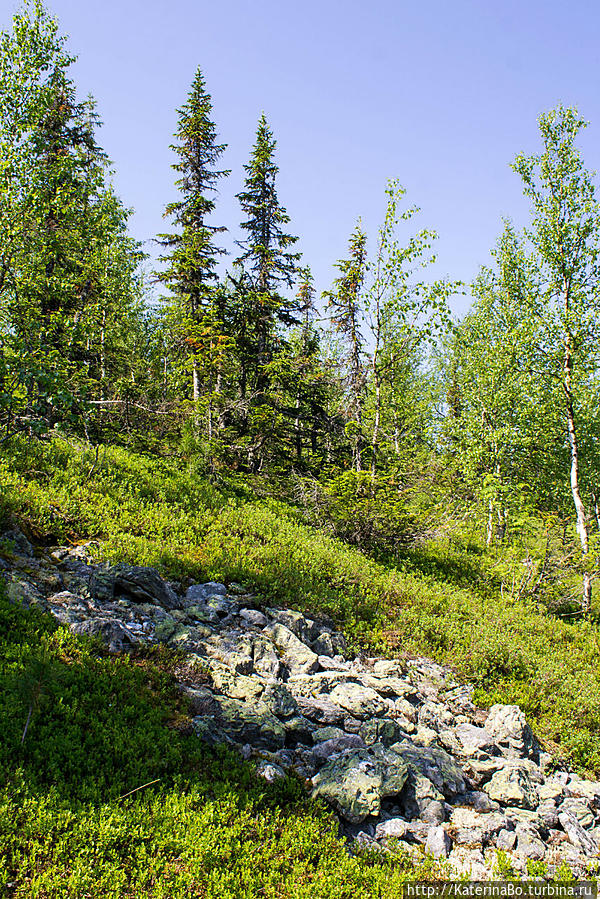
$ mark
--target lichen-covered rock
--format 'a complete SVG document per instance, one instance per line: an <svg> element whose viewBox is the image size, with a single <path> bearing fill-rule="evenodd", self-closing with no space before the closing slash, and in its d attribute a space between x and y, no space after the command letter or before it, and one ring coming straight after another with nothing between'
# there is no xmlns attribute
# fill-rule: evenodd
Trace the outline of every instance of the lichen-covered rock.
<svg viewBox="0 0 600 899"><path fill-rule="evenodd" d="M312 756L317 767L322 765L334 756L350 748L366 748L364 742L358 735L352 734L342 734L341 736L332 738L321 742L316 743L312 750Z"/></svg>
<svg viewBox="0 0 600 899"><path fill-rule="evenodd" d="M251 702L259 698L263 692L265 685L257 679L236 673L220 663L210 662L210 674L214 687L218 692L235 699L245 700Z"/></svg>
<svg viewBox="0 0 600 899"><path fill-rule="evenodd" d="M284 609L274 609L270 608L266 610L269 616L274 622L282 625L296 636L302 643L309 644L317 635L317 629L314 621L306 619L304 615L294 610Z"/></svg>
<svg viewBox="0 0 600 899"><path fill-rule="evenodd" d="M325 696L301 696L296 695L296 699L301 712L307 718L313 721L326 726L337 725L342 723L344 719L344 710Z"/></svg>
<svg viewBox="0 0 600 899"><path fill-rule="evenodd" d="M350 750L339 757L329 761L313 779L313 796L322 798L329 804L346 820L352 823L359 823L369 816L378 814L381 806L381 797L382 775L379 767L373 758L364 750Z"/></svg>
<svg viewBox="0 0 600 899"><path fill-rule="evenodd" d="M131 566L122 564L113 567L99 566L93 571L89 583L89 590L92 596L103 602L109 602L118 594L125 595L134 602L141 603L157 603L167 610L176 609L179 605L179 601L175 593L160 576L154 568L143 566Z"/></svg>
<svg viewBox="0 0 600 899"><path fill-rule="evenodd" d="M322 631L311 644L311 648L317 655L329 657L342 656L346 651L346 643L342 634L325 631Z"/></svg>
<svg viewBox="0 0 600 899"><path fill-rule="evenodd" d="M215 582L209 582L202 584L193 584L187 589L184 602L185 605L193 605L198 603L205 604L209 597L218 595L227 596L227 589L225 585Z"/></svg>
<svg viewBox="0 0 600 899"><path fill-rule="evenodd" d="M530 826L523 824L518 824L516 828L516 850L523 858L538 861L543 860L546 854L546 848L541 838L538 830Z"/></svg>
<svg viewBox="0 0 600 899"><path fill-rule="evenodd" d="M400 754L406 763L433 783L442 794L448 799L465 793L466 788L465 776L460 766L445 750L432 747L418 747L406 740L392 746L391 748Z"/></svg>
<svg viewBox="0 0 600 899"><path fill-rule="evenodd" d="M285 742L286 729L282 724L270 711L266 704L260 701L245 701L222 696L215 697L219 708L218 717L218 722L221 728L231 739L240 744L250 743L254 746L267 749L277 749L282 748Z"/></svg>
<svg viewBox="0 0 600 899"><path fill-rule="evenodd" d="M367 745L379 743L389 746L405 737L406 735L399 723L395 719L389 718L373 718L362 723L360 727L359 734Z"/></svg>
<svg viewBox="0 0 600 899"><path fill-rule="evenodd" d="M450 732L446 732L447 736L446 741L451 733L454 738L453 744L459 754L467 757L486 758L490 756L499 755L499 750L489 732L485 729L471 724L465 723L457 726Z"/></svg>
<svg viewBox="0 0 600 899"><path fill-rule="evenodd" d="M264 632L272 641L275 646L280 652L284 663L290 672L309 674L319 669L318 656L310 649L290 630L282 624L275 622L265 627Z"/></svg>
<svg viewBox="0 0 600 899"><path fill-rule="evenodd" d="M248 626L263 628L267 623L267 618L260 610L242 608L239 613L239 615L243 622Z"/></svg>
<svg viewBox="0 0 600 899"><path fill-rule="evenodd" d="M346 820L352 823L359 823L369 816L379 814L382 799L400 792L407 775L406 767L398 756L392 754L387 758L381 754L376 756L363 749L350 749L330 760L313 779L313 796L323 798Z"/></svg>
<svg viewBox="0 0 600 899"><path fill-rule="evenodd" d="M518 706L497 704L491 707L485 723L485 729L504 754L521 758L529 757L533 758L538 755L538 748L531 729L527 723L523 712Z"/></svg>
<svg viewBox="0 0 600 899"><path fill-rule="evenodd" d="M0 536L0 540L7 543L12 551L16 554L29 558L34 558L34 550L32 545L20 529L15 528L3 532Z"/></svg>
<svg viewBox="0 0 600 899"><path fill-rule="evenodd" d="M363 720L374 716L383 715L389 710L389 704L371 688L348 682L339 684L331 691L330 700L350 713L353 717Z"/></svg>
<svg viewBox="0 0 600 899"><path fill-rule="evenodd" d="M211 630L203 626L194 626L182 624L177 624L174 632L168 642L174 647L188 651L195 652L202 647L203 640L211 634Z"/></svg>
<svg viewBox="0 0 600 899"><path fill-rule="evenodd" d="M526 768L518 764L506 765L494 773L487 788L488 795L502 804L509 806L517 806L527 809L535 809L539 802L539 796L535 785L532 781Z"/></svg>
<svg viewBox="0 0 600 899"><path fill-rule="evenodd" d="M286 719L299 714L299 707L294 697L284 684L272 682L266 685L262 693L262 700L268 707L273 714L280 718Z"/></svg>
<svg viewBox="0 0 600 899"><path fill-rule="evenodd" d="M559 821L573 846L589 858L596 858L599 854L599 848L597 843L586 831L574 815L567 811L559 812Z"/></svg>

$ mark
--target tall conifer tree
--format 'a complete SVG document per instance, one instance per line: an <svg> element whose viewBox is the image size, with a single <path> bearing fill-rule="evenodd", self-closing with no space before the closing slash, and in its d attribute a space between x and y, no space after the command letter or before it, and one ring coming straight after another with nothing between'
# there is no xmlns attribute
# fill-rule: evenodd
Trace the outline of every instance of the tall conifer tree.
<svg viewBox="0 0 600 899"><path fill-rule="evenodd" d="M298 238L286 232L283 227L291 220L285 209L279 202L276 187L276 180L279 170L273 158L277 143L263 113L259 121L254 145L249 163L245 165L246 177L244 188L237 196L247 218L241 226L248 236L237 243L243 251L237 262L244 266L250 289L246 292L247 314L251 317L256 335L256 352L259 366L265 366L272 354L272 341L276 322L294 324L295 300L287 300L279 293L280 287L291 287L295 278L300 254L290 251ZM258 380L260 387L264 388L264 377L259 369Z"/></svg>
<svg viewBox="0 0 600 899"><path fill-rule="evenodd" d="M366 378L364 362L364 339L361 333L361 324L364 312L363 299L363 290L367 267L366 236L359 223L351 235L349 242L349 259L339 261L336 265L341 275L334 280L332 290L324 293L323 297L327 300L332 324L341 335L346 346L347 378L349 415L354 424L353 432L353 464L356 471L362 470L362 452L364 444L363 425L363 413L365 382Z"/></svg>
<svg viewBox="0 0 600 899"><path fill-rule="evenodd" d="M208 335L219 327L213 300L218 257L225 251L215 243L215 235L227 228L209 223L209 218L215 207L214 198L219 180L228 175L230 171L218 169L218 162L226 148L225 144L218 144L216 128L212 120L212 100L206 88L202 72L198 68L187 101L178 112L179 118L175 144L171 147L180 159L172 166L180 176L176 183L181 197L166 207L165 216L170 217L177 230L173 233L160 235L160 243L170 251L161 259L168 264L158 277L170 287L175 299L175 317L184 341L191 351L193 379L193 397L196 402L200 394L200 354Z"/></svg>

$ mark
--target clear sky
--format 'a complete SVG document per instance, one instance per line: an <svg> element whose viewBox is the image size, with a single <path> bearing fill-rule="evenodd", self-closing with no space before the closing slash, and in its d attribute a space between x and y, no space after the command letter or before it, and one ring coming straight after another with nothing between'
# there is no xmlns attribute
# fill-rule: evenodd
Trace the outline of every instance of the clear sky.
<svg viewBox="0 0 600 899"><path fill-rule="evenodd" d="M330 286L335 260L344 255L349 234L359 215L373 238L383 213L385 180L397 177L407 190L407 201L422 208L418 224L439 231L437 274L469 280L486 261L506 215L522 225L527 209L518 178L508 167L517 152L538 150L537 115L557 103L574 104L591 124L582 141L587 166L600 168L599 0L387 0L209 0L50 0L49 4L79 60L73 74L81 92L95 95L104 124L99 140L115 163L117 192L136 211L131 226L136 237L147 241L165 227L161 211L174 194L170 147L177 120L176 109L185 101L195 70L200 65L212 96L219 137L230 146L222 163L233 172L221 189L215 223L228 225L230 245L239 235L240 210L236 200L260 112L265 112L278 141L279 196L290 215L306 262L312 266L319 291ZM18 2L0 0L2 27L8 27ZM456 312L465 311L465 300L457 302Z"/></svg>

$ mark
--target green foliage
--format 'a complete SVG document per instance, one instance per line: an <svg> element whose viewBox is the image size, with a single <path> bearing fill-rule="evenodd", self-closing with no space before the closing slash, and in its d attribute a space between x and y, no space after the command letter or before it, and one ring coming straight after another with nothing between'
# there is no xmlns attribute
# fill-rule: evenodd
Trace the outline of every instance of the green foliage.
<svg viewBox="0 0 600 899"><path fill-rule="evenodd" d="M81 429L90 415L89 402L105 401L115 380L123 374L123 338L129 335L137 306L139 247L125 234L128 214L110 187L106 156L95 142L98 120L93 100L79 101L69 70L75 59L65 51L65 39L59 35L57 23L37 1L15 15L13 31L0 34L0 425L3 439L21 430L39 434L59 422Z"/></svg>
<svg viewBox="0 0 600 899"><path fill-rule="evenodd" d="M372 652L427 654L452 665L462 677L475 683L480 703L515 702L523 707L539 735L551 748L583 769L600 772L600 684L597 663L600 633L593 620L558 618L544 607L541 597L527 578L532 558L544 559L548 532L537 524L511 558L501 547L489 553L477 542L476 532L465 526L463 536L452 518L438 534L419 544L397 545L395 553L378 552L379 560L303 522L306 513L279 500L256 497L258 481L236 478L212 485L181 465L108 448L94 468L95 454L83 444L79 447L56 440L48 444L18 442L12 446L0 469L0 486L7 514L17 515L31 532L46 540L95 538L102 557L158 566L165 574L240 582L255 590L267 604L280 603L314 615L330 614L345 628L352 645ZM562 579L563 589L571 589L568 570ZM418 514L407 502L406 514Z"/></svg>
<svg viewBox="0 0 600 899"><path fill-rule="evenodd" d="M169 659L158 652L113 658L92 641L76 637L43 615L11 605L0 596L0 713L3 723L0 739L0 859L0 896L55 898L67 895L103 897L141 896L174 899L197 895L221 899L251 895L308 897L395 896L404 880L441 876L441 866L427 858L416 864L405 855L351 857L337 834L337 822L322 806L309 803L299 783L291 778L270 786L254 777L251 766L224 749L210 753L192 733L181 694L173 687ZM38 698L24 735L33 690Z"/></svg>

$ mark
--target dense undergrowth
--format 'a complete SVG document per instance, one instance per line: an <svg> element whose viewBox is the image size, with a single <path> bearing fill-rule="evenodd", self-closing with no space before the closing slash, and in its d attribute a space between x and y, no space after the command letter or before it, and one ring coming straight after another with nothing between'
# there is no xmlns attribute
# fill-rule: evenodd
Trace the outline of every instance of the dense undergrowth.
<svg viewBox="0 0 600 899"><path fill-rule="evenodd" d="M210 755L186 731L186 711L171 686L172 663L164 656L115 659L37 615L3 604L0 708L3 779L0 818L0 856L8 860L0 881L7 896L308 896L395 895L401 879L422 874L397 859L350 858L336 836L332 816L308 803L295 782L272 788L255 782L248 766L226 754ZM0 514L4 522L16 521L40 544L95 539L98 556L155 565L169 575L243 582L265 601L332 616L344 626L354 648L391 654L422 653L452 664L460 676L475 682L480 703L518 702L548 746L579 767L600 775L600 632L593 620L564 620L551 614L538 600L503 588L498 558L441 538L390 561L378 560L304 523L302 509L258 494L251 481L206 482L180 462L144 457L115 447L96 453L87 446L57 440L46 443L22 441L5 448L0 465ZM154 779L154 784L123 800L124 794ZM21 742L30 707L33 711L25 739Z"/></svg>

